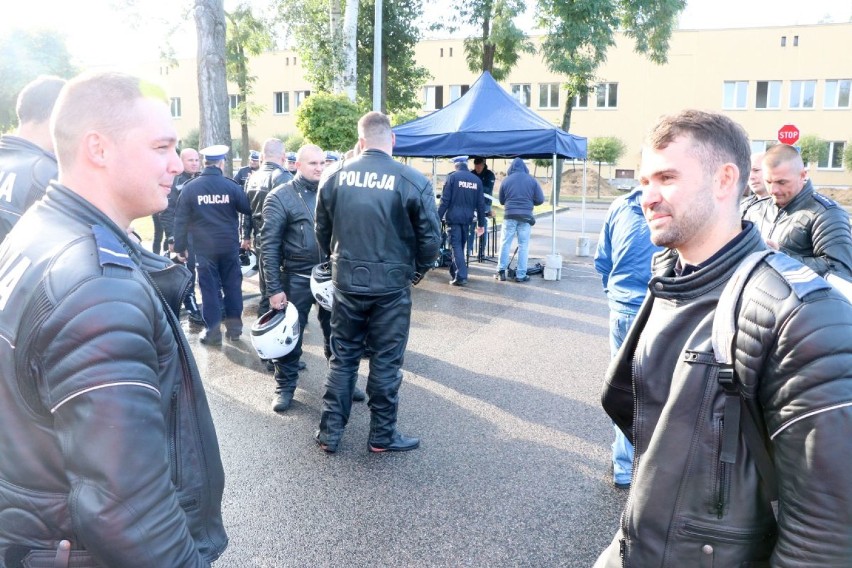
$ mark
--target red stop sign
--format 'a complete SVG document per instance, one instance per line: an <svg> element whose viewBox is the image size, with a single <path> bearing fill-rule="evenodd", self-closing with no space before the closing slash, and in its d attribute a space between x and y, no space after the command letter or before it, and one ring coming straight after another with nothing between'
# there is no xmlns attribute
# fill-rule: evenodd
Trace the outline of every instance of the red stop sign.
<svg viewBox="0 0 852 568"><path fill-rule="evenodd" d="M794 145L799 140L800 132L796 125L788 124L781 127L778 132L777 138L780 143L790 145Z"/></svg>

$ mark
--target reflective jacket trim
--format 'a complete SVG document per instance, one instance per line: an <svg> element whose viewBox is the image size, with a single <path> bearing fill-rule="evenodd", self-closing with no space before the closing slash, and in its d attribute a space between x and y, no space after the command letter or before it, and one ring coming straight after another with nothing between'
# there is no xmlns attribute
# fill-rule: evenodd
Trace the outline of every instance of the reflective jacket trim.
<svg viewBox="0 0 852 568"><path fill-rule="evenodd" d="M843 403L812 411L796 417L784 424L780 426L778 430L770 435L770 440L772 440L790 426L803 419L811 417L824 412L852 406L852 401Z"/></svg>
<svg viewBox="0 0 852 568"><path fill-rule="evenodd" d="M108 383L87 388L74 393L61 401L51 408L50 412L53 414L63 405L78 396L100 389L115 386L139 386L150 389L160 395L160 391L158 389L147 383L141 382L126 382L122 381L120 382L116 382Z"/></svg>

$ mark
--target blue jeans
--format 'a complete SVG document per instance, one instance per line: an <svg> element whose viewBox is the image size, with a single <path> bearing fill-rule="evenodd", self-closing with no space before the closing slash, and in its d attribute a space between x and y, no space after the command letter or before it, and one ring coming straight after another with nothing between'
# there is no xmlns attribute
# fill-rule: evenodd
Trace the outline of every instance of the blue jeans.
<svg viewBox="0 0 852 568"><path fill-rule="evenodd" d="M498 265L498 271L508 268L511 246L516 234L517 236L519 250L516 277L521 278L525 277L527 272L528 252L531 230L531 226L528 222L512 219L504 219L502 225L502 235L501 248Z"/></svg>
<svg viewBox="0 0 852 568"><path fill-rule="evenodd" d="M612 454L614 483L621 484L631 484L634 449L632 444L617 426L613 425L615 432L615 439L612 445ZM614 357L624 340L636 316L636 313L622 313L610 310L610 344L612 357Z"/></svg>

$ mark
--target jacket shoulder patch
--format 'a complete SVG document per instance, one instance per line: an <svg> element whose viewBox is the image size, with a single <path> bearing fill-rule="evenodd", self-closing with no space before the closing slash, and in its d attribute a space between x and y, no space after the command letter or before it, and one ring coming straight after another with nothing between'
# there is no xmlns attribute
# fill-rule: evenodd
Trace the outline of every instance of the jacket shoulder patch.
<svg viewBox="0 0 852 568"><path fill-rule="evenodd" d="M766 257L766 262L782 276L800 300L810 293L819 290L832 288L831 286L813 270L794 259L784 254L773 254Z"/></svg>
<svg viewBox="0 0 852 568"><path fill-rule="evenodd" d="M95 240L98 252L98 257L101 268L107 265L121 266L132 269L136 266L117 237L113 232L100 225L93 225L92 230Z"/></svg>

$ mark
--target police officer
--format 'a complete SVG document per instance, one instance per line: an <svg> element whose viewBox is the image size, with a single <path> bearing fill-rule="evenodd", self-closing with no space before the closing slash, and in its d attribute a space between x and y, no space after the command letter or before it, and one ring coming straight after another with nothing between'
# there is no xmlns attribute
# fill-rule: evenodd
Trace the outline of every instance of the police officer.
<svg viewBox="0 0 852 568"><path fill-rule="evenodd" d="M284 144L280 139L270 138L264 142L263 149L261 156L262 165L255 173L251 175L246 183L245 188L253 214L243 216L243 236L242 249L249 249L252 237L254 241L254 249L257 256L259 277L259 285L261 297L258 306L258 316L265 314L270 308L267 292L265 273L263 269L263 258L261 242L261 232L263 225L263 219L262 212L265 200L272 189L294 178L284 167L285 159L285 149Z"/></svg>
<svg viewBox="0 0 852 568"><path fill-rule="evenodd" d="M412 450L419 446L419 438L402 436L396 428L398 392L402 377L400 370L408 337L411 311L410 285L418 282L436 259L440 242L439 225L431 184L423 175L391 158L394 137L388 117L380 112L369 112L358 123L359 143L363 151L357 158L341 162L327 169L320 184L316 214L316 235L320 250L331 255L332 275L335 291L331 320L332 330L330 368L326 381L320 423L315 439L325 452L335 452L350 414L353 390L365 345L372 353L367 385L371 422L368 444L371 452Z"/></svg>
<svg viewBox="0 0 852 568"><path fill-rule="evenodd" d="M291 301L298 309L300 329L304 330L311 307L316 303L310 288L310 276L314 266L327 260L317 245L314 229L317 189L324 167L324 154L317 145L305 145L297 153L297 174L295 178L277 187L269 194L263 207L263 222L261 234L261 245L267 282L268 303L277 308ZM290 406L297 384L303 334L299 334L297 346L286 356L274 362L276 386L272 407L274 412L283 412ZM326 358L330 357L330 312L317 306L317 318L322 328ZM356 389L352 399L364 401L364 393Z"/></svg>
<svg viewBox="0 0 852 568"><path fill-rule="evenodd" d="M53 142L49 130L50 115L65 80L50 76L41 76L25 86L19 94L16 105L18 124L15 134L0 136L0 241L2 241L26 209L44 195L48 182L57 176L57 162L53 152Z"/></svg>
<svg viewBox="0 0 852 568"><path fill-rule="evenodd" d="M467 283L468 273L465 254L468 229L476 211L478 223L476 234L481 236L484 232L485 216L485 203L483 185L479 177L468 170L467 163L468 156L459 156L453 159L455 171L447 177L443 188L438 213L439 217L445 221L452 251L452 262L449 269L451 279L450 284L464 287Z"/></svg>
<svg viewBox="0 0 852 568"><path fill-rule="evenodd" d="M179 198L175 216L175 249L179 254L181 260L185 261L188 243L190 239L197 258L198 277L202 299L202 313L206 328L199 341L206 345L221 345L222 301L224 305L226 334L229 340L238 341L242 332L242 319L243 303L241 286L242 278L239 257L238 213L250 214L251 210L245 192L232 180L224 176L223 171L225 158L229 149L226 145L215 145L201 150L205 167L200 175L185 185Z"/></svg>
<svg viewBox="0 0 852 568"><path fill-rule="evenodd" d="M254 172L258 170L260 166L261 154L256 150L251 150L249 156L249 165L240 168L234 178L234 179L241 187L245 188L246 182L252 174Z"/></svg>
<svg viewBox="0 0 852 568"><path fill-rule="evenodd" d="M297 173L296 162L297 157L296 152L291 151L286 153L286 159L287 161L285 166L288 172L294 177Z"/></svg>

